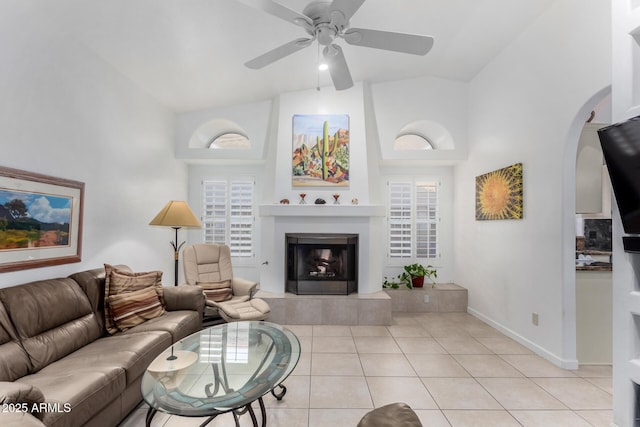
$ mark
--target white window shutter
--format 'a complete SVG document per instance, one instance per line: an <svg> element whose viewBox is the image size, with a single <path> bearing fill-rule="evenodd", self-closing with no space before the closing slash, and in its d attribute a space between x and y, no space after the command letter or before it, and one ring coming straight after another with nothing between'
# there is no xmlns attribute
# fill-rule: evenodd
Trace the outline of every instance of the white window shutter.
<svg viewBox="0 0 640 427"><path fill-rule="evenodd" d="M417 259L436 258L438 254L437 232L438 226L438 185L434 182L416 182L412 180L389 182L388 188L388 257L393 258L412 258Z"/></svg>
<svg viewBox="0 0 640 427"><path fill-rule="evenodd" d="M204 242L226 244L230 247L231 257L253 257L253 233L254 215L253 211L254 185L253 180L235 180L229 181L220 179L203 181L203 220Z"/></svg>
<svg viewBox="0 0 640 427"><path fill-rule="evenodd" d="M389 201L388 224L389 257L394 258L410 258L412 255L412 212L411 205L412 191L410 183L396 182L389 182Z"/></svg>
<svg viewBox="0 0 640 427"><path fill-rule="evenodd" d="M204 243L225 243L227 228L226 212L227 210L227 185L226 181L215 180L217 181L203 181L203 216L202 221L203 223Z"/></svg>
<svg viewBox="0 0 640 427"><path fill-rule="evenodd" d="M415 238L416 250L415 254L417 258L435 258L437 254L437 184L433 183L417 183L415 187L416 195L415 212L416 210L415 221Z"/></svg>
<svg viewBox="0 0 640 427"><path fill-rule="evenodd" d="M230 212L229 221L230 227L229 244L231 251L231 255L235 257L248 257L253 256L253 224L254 220L253 209L253 196L254 183L251 181L232 181L230 185Z"/></svg>

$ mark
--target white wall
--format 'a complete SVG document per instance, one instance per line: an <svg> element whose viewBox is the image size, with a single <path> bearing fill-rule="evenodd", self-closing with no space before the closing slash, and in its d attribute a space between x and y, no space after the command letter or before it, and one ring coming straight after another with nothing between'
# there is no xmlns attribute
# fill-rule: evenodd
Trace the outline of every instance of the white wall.
<svg viewBox="0 0 640 427"><path fill-rule="evenodd" d="M608 0L596 0L587 3L576 0L559 0L546 11L471 82L469 114L469 161L456 166L455 216L456 282L468 288L470 310L561 366L575 367L575 290L565 293L563 279L564 266L563 239L563 196L575 193L575 181L566 180L563 174L567 137L575 133L575 148L580 129L573 129L576 115L591 97L610 83L610 6ZM475 176L518 162L524 162L524 219L504 221L474 221ZM539 313L539 327L531 323L531 312Z"/></svg>
<svg viewBox="0 0 640 427"><path fill-rule="evenodd" d="M229 119L251 131L252 138L266 139L262 153L262 142L252 147L248 155L240 156L237 152L229 165L216 153L211 154L213 165L192 164L189 168L189 201L194 211L201 212L201 180L206 177L225 176L252 176L256 178L256 205L277 203L281 198L287 198L293 203L298 203L300 190L291 185L292 118L294 114L348 114L350 118L351 154L350 186L346 188L305 188L308 204L320 196L332 204L331 194L337 191L341 194L341 201L348 204L352 198L358 198L360 204L386 205L386 181L391 177L408 176L442 181L441 193L440 258L434 264L439 270L439 282L453 281L453 170L451 166L431 166L423 160L422 166L415 166L411 159L404 159L413 166L385 161L394 159L385 158L381 149L380 133L391 134L404 125L390 109L394 104L403 111L413 111L409 116L412 120L433 119L433 111L438 120L452 127L451 131L460 147L455 153L466 152L466 115L467 97L466 84L433 79L416 79L395 84L385 83L374 85L358 83L350 90L337 92L332 88L286 93L270 102L190 112L178 115L176 143L185 147L193 131L202 123L215 119ZM261 281L262 288L280 293L283 286L281 259L276 256L282 249L284 239L274 234L279 222L272 217L262 217L256 208L256 258L251 260L236 260L235 274ZM383 217L354 219L335 218L329 223L322 219L305 217L297 231L331 230L330 224L344 222L346 233L358 226L363 234L375 233L375 238L365 238L377 242L385 242L385 222ZM362 283L360 290L370 292L380 289L384 275L396 275L399 267L388 266L384 247L377 244L366 248L367 252L362 259L369 260L366 275L367 284ZM189 234L189 243L202 242L202 232L193 229ZM285 219L285 223L292 224L296 221ZM397 101L399 96L404 101L399 105ZM178 153L184 158L192 156Z"/></svg>
<svg viewBox="0 0 640 427"><path fill-rule="evenodd" d="M640 347L640 323L638 313L640 313L640 300L637 296L640 289L640 257L634 253L624 253L622 238L624 232L619 211L614 199L613 207L613 278L613 399L614 425L623 427L637 424L638 412L638 384L640 384L640 364L638 358ZM640 41L638 37L640 29L639 1L624 1L616 0L612 2L612 51L613 56L612 79L612 122L620 122L640 114Z"/></svg>
<svg viewBox="0 0 640 427"><path fill-rule="evenodd" d="M0 7L0 49L3 65L0 69L0 143L2 147L0 165L85 182L84 231L81 262L54 267L40 268L0 274L0 288L33 280L62 276L84 269L100 267L106 262L127 264L137 270L159 269L165 272L165 284L173 285L173 254L168 242L173 239L173 230L151 227L147 224L168 200L186 198L186 166L173 158L173 115L81 45L66 37L62 29L54 28L38 9L27 2L11 2L11 7Z"/></svg>
<svg viewBox="0 0 640 427"><path fill-rule="evenodd" d="M420 78L371 84L372 97L376 113L382 158L386 160L402 160L406 163L408 159L425 161L434 160L452 162L466 159L467 155L468 95L468 83L427 76ZM409 124L420 120L426 120L438 123L450 133L455 147L453 150L427 150L420 152L393 151L393 144L400 130Z"/></svg>
<svg viewBox="0 0 640 427"><path fill-rule="evenodd" d="M271 101L202 110L178 114L176 118L175 135L175 141L176 157L180 159L188 159L196 161L207 160L219 160L223 163L228 163L236 159L241 159L245 162L250 161L259 161L263 159L268 136L268 126L272 105ZM236 150L232 149L212 150L207 148L195 149L189 147L189 142L194 132L201 125L219 117L231 121L244 130L251 143L251 148L247 150Z"/></svg>

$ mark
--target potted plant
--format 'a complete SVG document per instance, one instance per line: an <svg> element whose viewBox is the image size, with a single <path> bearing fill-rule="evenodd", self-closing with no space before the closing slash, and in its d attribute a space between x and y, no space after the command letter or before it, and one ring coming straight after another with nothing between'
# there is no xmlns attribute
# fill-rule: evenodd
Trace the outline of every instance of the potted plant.
<svg viewBox="0 0 640 427"><path fill-rule="evenodd" d="M425 277L428 277L432 282L432 286L435 286L434 278L437 278L437 272L435 268L430 265L424 266L418 263L403 266L403 272L397 276L396 280L389 280L386 276L383 284L383 288L390 288L397 289L401 284L405 284L407 288L419 287L423 287Z"/></svg>

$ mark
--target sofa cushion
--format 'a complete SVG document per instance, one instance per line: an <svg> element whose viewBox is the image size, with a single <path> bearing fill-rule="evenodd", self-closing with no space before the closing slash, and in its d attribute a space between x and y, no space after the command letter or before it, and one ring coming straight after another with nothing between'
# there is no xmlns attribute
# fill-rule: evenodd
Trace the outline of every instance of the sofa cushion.
<svg viewBox="0 0 640 427"><path fill-rule="evenodd" d="M60 371L72 371L78 367L95 367L100 370L116 367L121 368L125 371L127 386L135 382L137 378L142 375L154 358L172 344L172 338L170 333L163 331L150 331L141 333L121 334L101 338L89 344L47 367L42 370L43 374Z"/></svg>
<svg viewBox="0 0 640 427"><path fill-rule="evenodd" d="M126 374L124 369L113 365L96 366L89 361L82 363L78 360L71 370L66 363L53 363L37 373L23 377L20 381L24 383L33 385L41 390L48 404L58 404L59 410L46 411L43 418L43 423L49 427L78 426L85 424L98 412L111 401L119 397L126 387ZM71 410L65 410L66 405Z"/></svg>
<svg viewBox="0 0 640 427"><path fill-rule="evenodd" d="M113 320L118 330L125 331L146 321L162 315L165 311L153 286L138 290L112 295L108 297L108 303L113 315Z"/></svg>
<svg viewBox="0 0 640 427"><path fill-rule="evenodd" d="M158 317L150 320L126 331L124 334L135 334L140 332L155 331L165 331L172 335L172 342L175 342L201 329L202 322L202 318L199 312L191 310L181 310L179 311L169 311Z"/></svg>
<svg viewBox="0 0 640 427"><path fill-rule="evenodd" d="M29 373L32 368L30 360L20 341L18 340L16 332L9 318L4 306L0 301L0 381L13 381Z"/></svg>
<svg viewBox="0 0 640 427"><path fill-rule="evenodd" d="M105 315L104 314L105 277L105 271L104 267L101 267L72 274L68 277L76 281L83 290L87 296L91 305L92 309L96 314L96 318L103 333L106 333L104 322ZM118 268L125 269L128 267L119 265Z"/></svg>
<svg viewBox="0 0 640 427"><path fill-rule="evenodd" d="M164 309L162 278L162 271L140 272L133 272L115 267L105 263L105 304L104 308L105 314L105 324L107 331L111 334L116 333L118 330L113 319L113 313L109 303L110 296L135 291L153 286Z"/></svg>
<svg viewBox="0 0 640 427"><path fill-rule="evenodd" d="M55 361L93 341L101 336L101 331L86 295L74 280L66 278L60 278L33 282L17 286L0 289L0 298L12 322L32 365L32 373Z"/></svg>

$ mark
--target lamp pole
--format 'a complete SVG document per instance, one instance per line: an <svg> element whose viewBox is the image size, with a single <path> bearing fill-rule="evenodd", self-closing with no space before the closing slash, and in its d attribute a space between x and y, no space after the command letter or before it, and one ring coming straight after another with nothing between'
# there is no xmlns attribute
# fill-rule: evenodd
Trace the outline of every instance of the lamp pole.
<svg viewBox="0 0 640 427"><path fill-rule="evenodd" d="M182 227L175 226L171 227L175 230L175 241L170 242L170 243L174 249L174 286L178 286L178 270L179 256L179 252L181 248L185 243L184 241L178 245L178 230Z"/></svg>

